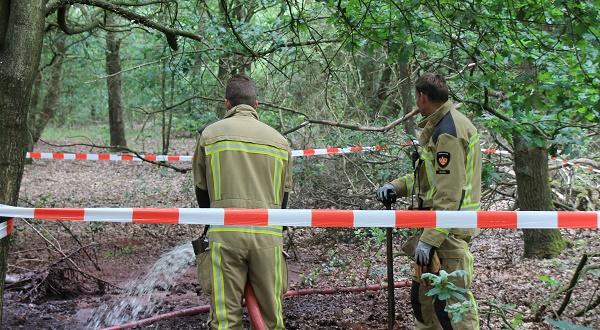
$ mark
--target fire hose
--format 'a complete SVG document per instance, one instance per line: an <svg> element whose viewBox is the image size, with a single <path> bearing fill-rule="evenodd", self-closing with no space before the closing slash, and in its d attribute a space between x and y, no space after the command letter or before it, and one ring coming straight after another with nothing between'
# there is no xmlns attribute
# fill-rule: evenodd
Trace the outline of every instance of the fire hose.
<svg viewBox="0 0 600 330"><path fill-rule="evenodd" d="M210 305L203 305L158 315L148 318L102 329L103 330L115 330L128 329L148 325L158 321L185 316L191 316L205 313L209 313ZM285 298L316 294L326 294L355 293L387 289L387 284L371 285L363 287L342 287L289 290L284 296ZM260 311L255 299L250 298L246 295L246 303L251 306L248 309L252 324L259 329L265 329L264 322L260 316ZM394 288L410 287L411 281L401 281L394 284ZM264 328L258 328L259 324L258 322L262 322ZM257 318L255 313L258 313Z"/></svg>

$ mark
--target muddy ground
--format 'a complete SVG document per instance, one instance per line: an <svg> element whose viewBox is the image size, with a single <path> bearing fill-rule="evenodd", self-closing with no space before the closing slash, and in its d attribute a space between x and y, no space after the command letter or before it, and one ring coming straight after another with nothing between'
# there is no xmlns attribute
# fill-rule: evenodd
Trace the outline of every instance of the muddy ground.
<svg viewBox="0 0 600 330"><path fill-rule="evenodd" d="M198 236L202 229L193 226L112 224L28 221L18 220L9 258L9 276L18 281L49 273L49 279L8 287L5 293L4 329L82 329L99 304L122 300L122 290L128 282L141 276L164 253L180 243ZM587 264L599 265L600 243L598 232L590 230L570 230L562 231L570 245L559 258L548 260L522 260L522 233L514 230L486 230L471 243L475 259L475 277L473 290L478 300L483 329L502 329L505 320L510 324L521 315L523 320L518 327L525 329L553 329L546 322L534 322L532 312L541 304L549 305L543 317L551 317L562 301L563 295L550 299L552 292L568 283L583 252L596 254ZM56 161L39 160L26 166L20 194L20 206L53 207L191 207L195 205L190 174L182 174L152 165L128 162ZM382 283L385 279L385 252L376 235L353 230L313 229L302 228L291 231L293 247L289 246L290 289L308 287L359 286ZM286 326L291 329L384 329L386 325L386 292L371 292L358 294L318 295L290 298L284 301ZM565 311L560 318L595 329L600 329L600 309L591 310L579 318L573 315L600 296L600 272L590 271L580 280ZM164 298L156 313L173 311L208 303L198 287L194 266L190 265L185 273L169 291L156 293ZM413 328L408 288L396 289L396 318L399 330ZM162 321L145 327L151 329L204 329L206 316L198 315ZM404 236L397 232L396 239L395 280L410 279L410 261L398 249ZM190 152L193 141L188 139L176 141L173 153ZM90 151L82 148L71 147L67 149L40 145L38 149L46 151ZM291 194L291 207L309 207L299 194ZM63 270L76 267L86 275ZM186 169L191 163L174 163Z"/></svg>

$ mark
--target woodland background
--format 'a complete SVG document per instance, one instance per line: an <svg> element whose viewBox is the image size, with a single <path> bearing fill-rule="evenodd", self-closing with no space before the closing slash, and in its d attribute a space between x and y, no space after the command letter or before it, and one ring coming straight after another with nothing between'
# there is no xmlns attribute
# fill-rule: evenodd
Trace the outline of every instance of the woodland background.
<svg viewBox="0 0 600 330"><path fill-rule="evenodd" d="M246 73L258 82L261 120L281 131L296 149L331 146L386 145L385 152L297 159L294 169L296 185L290 201L294 208L381 208L372 195L377 186L411 170L408 141L418 134L415 119L399 126L397 120L414 108L414 81L423 72L438 72L448 78L452 99L480 130L484 147L511 151L511 156L485 156L483 210L598 210L600 178L587 167L600 169L600 96L599 89L600 3L596 1L242 1L232 0L206 1L0 0L0 203L12 205L59 207L195 207L188 163L110 164L24 160L25 150L84 152L192 153L197 129L222 118L224 86L231 74ZM8 325L32 324L57 307L65 318L52 326L72 324L85 316L74 316L84 302L93 307L101 299L118 299L118 293L99 289L100 280L115 284L128 280L131 260L146 260L130 272L142 272L165 248L198 235L198 228L101 225L92 226L18 221L12 248L6 238L0 244L0 272L20 275L4 294L11 312ZM488 230L474 241L476 276L475 291L490 328L549 327L548 318L597 328L600 283L598 233L584 230ZM288 245L297 254L297 285L374 283L383 280L382 232L378 230L338 230L305 229L291 231ZM349 327L348 322L383 328L385 315L364 316L303 312L306 305L323 306L316 297L297 306L290 302L287 316L290 327ZM399 295L401 326L411 327L407 293ZM397 255L397 278L409 277L408 259ZM583 167L567 166L553 157L572 160ZM167 300L165 311L182 307L176 301ZM360 296L357 311L374 299ZM397 244L408 236L408 231L396 231ZM19 308L36 302L32 312ZM377 296L379 307L382 311L386 303ZM396 207L405 208L410 201L401 201ZM195 284L192 271L186 280ZM181 290L195 292L190 284Z"/></svg>

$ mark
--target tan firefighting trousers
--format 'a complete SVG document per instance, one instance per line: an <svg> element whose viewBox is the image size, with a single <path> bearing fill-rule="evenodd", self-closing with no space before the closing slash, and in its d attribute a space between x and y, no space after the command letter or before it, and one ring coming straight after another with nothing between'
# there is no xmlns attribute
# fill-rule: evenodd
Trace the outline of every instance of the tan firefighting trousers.
<svg viewBox="0 0 600 330"><path fill-rule="evenodd" d="M449 273L458 270L464 270L467 274L467 278L459 277L450 277L456 286L470 290L464 295L471 303L473 307L468 312L463 315L463 320L456 323L452 321L452 316L444 311L446 305L454 304L460 301L452 298L445 301L437 300L434 301L432 297L426 296L427 292L432 289L432 285L422 284L417 279L413 280L411 291L411 302L416 320L415 321L415 329L424 330L450 329L467 330L479 329L479 320L476 301L470 289L473 278L473 257L466 241L456 238L451 235L444 242L436 251L440 259L442 269Z"/></svg>
<svg viewBox="0 0 600 330"><path fill-rule="evenodd" d="M198 273L202 290L211 297L210 303L211 307L209 323L211 329L242 329L242 301L245 285L248 280L255 293L264 321L269 329L284 329L284 325L282 309L282 296L287 290L287 282L288 278L286 261L282 249L282 237L280 229L279 234L248 232L213 232L209 231L209 248L197 257Z"/></svg>

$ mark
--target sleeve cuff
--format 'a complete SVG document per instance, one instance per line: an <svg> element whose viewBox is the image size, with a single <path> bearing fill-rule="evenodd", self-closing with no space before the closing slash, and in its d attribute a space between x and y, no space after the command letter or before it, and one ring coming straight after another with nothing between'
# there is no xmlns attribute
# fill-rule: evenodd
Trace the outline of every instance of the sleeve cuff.
<svg viewBox="0 0 600 330"><path fill-rule="evenodd" d="M449 233L448 229L440 228L426 228L421 235L420 240L437 248L441 246L446 239Z"/></svg>

